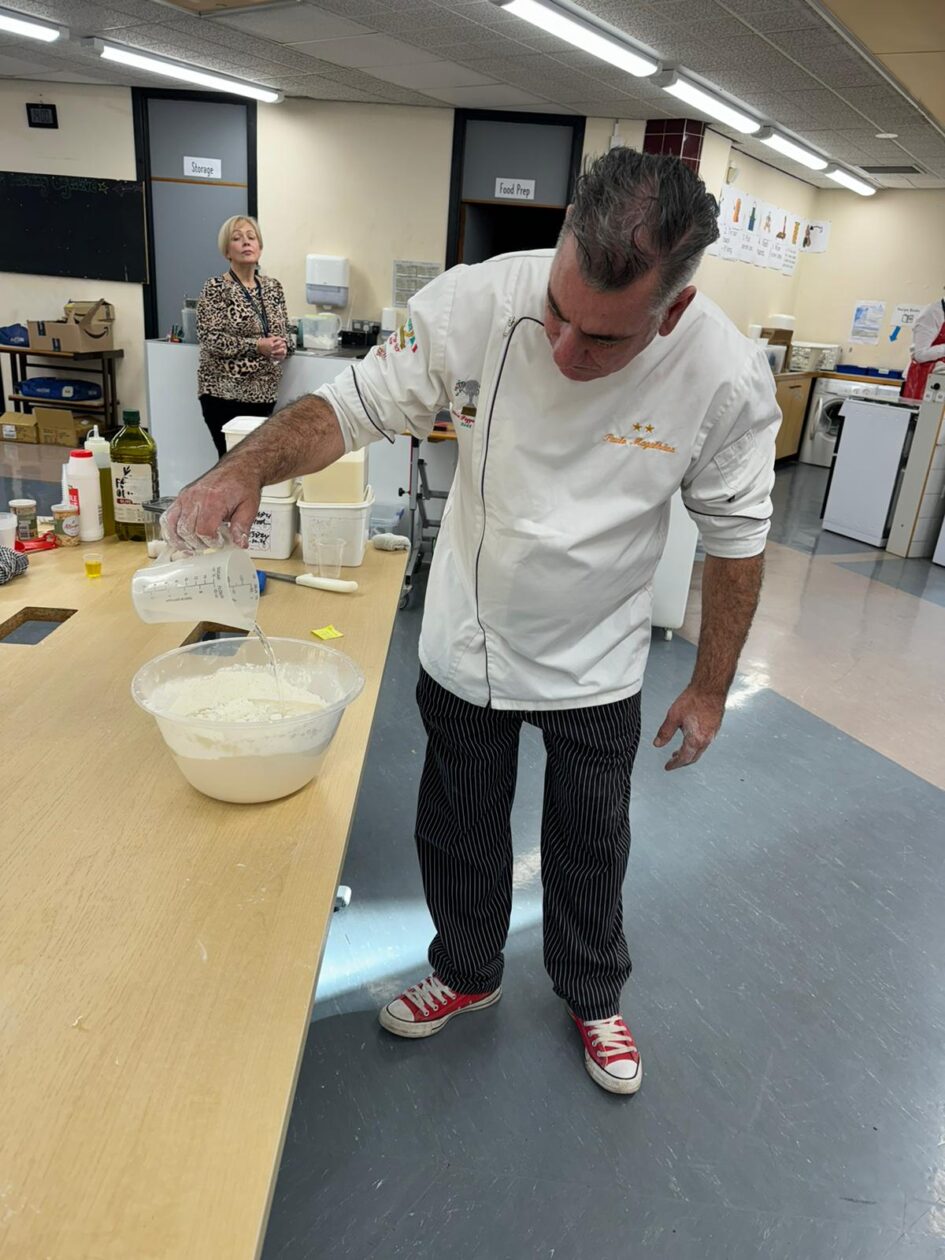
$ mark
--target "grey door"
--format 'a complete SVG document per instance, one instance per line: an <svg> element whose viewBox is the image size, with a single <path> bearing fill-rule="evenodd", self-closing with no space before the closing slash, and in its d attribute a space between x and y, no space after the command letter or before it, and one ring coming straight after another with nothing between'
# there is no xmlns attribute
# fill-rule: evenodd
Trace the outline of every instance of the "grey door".
<svg viewBox="0 0 945 1260"><path fill-rule="evenodd" d="M216 246L219 227L229 216L248 212L247 107L238 104L156 98L148 99L148 117L153 225L153 282L155 286L159 336L165 336L173 324L180 324L184 298L197 298L207 277L225 270L226 265ZM220 178L200 178L185 174L185 158L213 159L220 164Z"/></svg>

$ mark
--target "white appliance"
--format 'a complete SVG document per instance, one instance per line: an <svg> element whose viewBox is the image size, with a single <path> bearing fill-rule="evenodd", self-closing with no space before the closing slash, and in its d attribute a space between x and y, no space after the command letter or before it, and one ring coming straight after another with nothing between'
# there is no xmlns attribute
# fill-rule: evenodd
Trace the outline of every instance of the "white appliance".
<svg viewBox="0 0 945 1260"><path fill-rule="evenodd" d="M912 407L861 399L850 399L842 407L843 421L827 491L823 520L824 529L880 547L885 545L908 451L909 441L915 420L915 411Z"/></svg>
<svg viewBox="0 0 945 1260"><path fill-rule="evenodd" d="M687 603L698 535L698 531L683 503L681 495L678 491L670 502L670 519L665 547L654 576L652 594L653 603L652 624L664 630L666 639L672 638L672 631L682 625Z"/></svg>
<svg viewBox="0 0 945 1260"><path fill-rule="evenodd" d="M346 257L310 254L306 258L306 300L309 304L342 308L348 305L350 262Z"/></svg>
<svg viewBox="0 0 945 1260"><path fill-rule="evenodd" d="M840 360L841 345L833 343L821 343L792 340L789 359L789 371L833 371Z"/></svg>
<svg viewBox="0 0 945 1260"><path fill-rule="evenodd" d="M859 398L887 401L893 401L899 398L901 384L872 384L821 378L815 382L798 456L799 462L827 467L831 465L837 433L837 425L825 412L825 408L831 401Z"/></svg>

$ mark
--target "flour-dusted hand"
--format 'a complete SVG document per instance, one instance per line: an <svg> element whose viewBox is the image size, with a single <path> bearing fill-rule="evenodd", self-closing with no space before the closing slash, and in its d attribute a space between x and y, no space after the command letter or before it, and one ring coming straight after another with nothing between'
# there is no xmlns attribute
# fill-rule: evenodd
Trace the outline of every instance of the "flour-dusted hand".
<svg viewBox="0 0 945 1260"><path fill-rule="evenodd" d="M714 739L722 723L725 704L724 697L699 692L690 686L673 703L654 741L654 747L664 748L673 738L677 731L682 731L683 743L672 755L664 768L668 771L696 763Z"/></svg>
<svg viewBox="0 0 945 1260"><path fill-rule="evenodd" d="M237 546L245 548L248 544L249 532L259 507L262 483L248 465L233 461L221 464L183 490L161 519L163 536L173 549L193 552L222 545L226 540L220 529L228 522L230 526L230 537Z"/></svg>

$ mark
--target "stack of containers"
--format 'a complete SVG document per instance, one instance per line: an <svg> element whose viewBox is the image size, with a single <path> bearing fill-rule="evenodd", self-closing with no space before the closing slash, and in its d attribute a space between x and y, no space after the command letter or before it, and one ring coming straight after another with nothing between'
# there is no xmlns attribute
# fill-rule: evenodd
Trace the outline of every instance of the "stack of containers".
<svg viewBox="0 0 945 1260"><path fill-rule="evenodd" d="M299 503L303 559L308 566L317 564L316 544L319 539L343 539L345 543L342 559L342 567L356 567L362 564L368 536L368 530L374 498L373 491L367 481L368 470L367 453L363 449L344 456L320 472L302 477L302 497Z"/></svg>
<svg viewBox="0 0 945 1260"><path fill-rule="evenodd" d="M263 487L259 511L250 533L248 552L250 556L273 559L288 559L292 554L296 545L298 530L298 513L297 504L299 488L295 479L291 479ZM265 422L265 417L235 417L222 427L228 451Z"/></svg>

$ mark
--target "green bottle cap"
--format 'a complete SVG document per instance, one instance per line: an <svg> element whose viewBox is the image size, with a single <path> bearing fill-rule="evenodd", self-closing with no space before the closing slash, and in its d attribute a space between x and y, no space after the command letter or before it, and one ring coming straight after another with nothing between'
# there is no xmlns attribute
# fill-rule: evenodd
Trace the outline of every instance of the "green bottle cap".
<svg viewBox="0 0 945 1260"><path fill-rule="evenodd" d="M124 425L140 426L140 412L137 410L123 410L122 416Z"/></svg>

